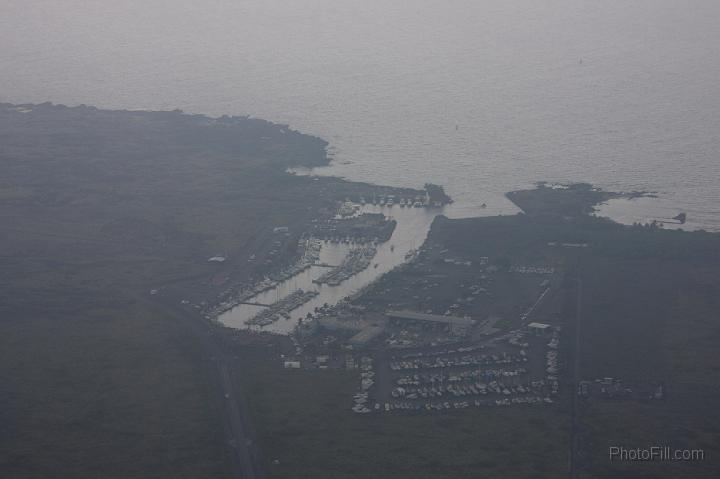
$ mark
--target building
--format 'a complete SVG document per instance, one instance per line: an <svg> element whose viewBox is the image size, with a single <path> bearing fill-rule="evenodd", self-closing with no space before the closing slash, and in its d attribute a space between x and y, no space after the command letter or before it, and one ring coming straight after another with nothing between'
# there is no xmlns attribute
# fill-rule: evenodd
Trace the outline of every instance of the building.
<svg viewBox="0 0 720 479"><path fill-rule="evenodd" d="M347 342L355 348L360 348L364 347L383 333L385 329L383 326L371 326L362 330L350 338Z"/></svg>
<svg viewBox="0 0 720 479"><path fill-rule="evenodd" d="M475 320L461 317L429 314L406 310L395 311L391 310L386 312L386 316L392 321L397 322L421 322L433 324L442 327L446 327L451 333L462 335L468 333L471 328L476 324Z"/></svg>
<svg viewBox="0 0 720 479"><path fill-rule="evenodd" d="M533 334L540 336L545 336L549 334L552 330L552 326L548 324L542 323L532 322L527 325L528 331Z"/></svg>

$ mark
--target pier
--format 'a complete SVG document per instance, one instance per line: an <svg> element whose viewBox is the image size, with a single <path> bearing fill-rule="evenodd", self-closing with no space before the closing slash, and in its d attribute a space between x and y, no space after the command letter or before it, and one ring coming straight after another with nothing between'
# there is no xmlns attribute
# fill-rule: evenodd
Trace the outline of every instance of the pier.
<svg viewBox="0 0 720 479"><path fill-rule="evenodd" d="M271 305L261 303L246 301L242 301L237 303L237 304L248 305L263 307L268 307Z"/></svg>

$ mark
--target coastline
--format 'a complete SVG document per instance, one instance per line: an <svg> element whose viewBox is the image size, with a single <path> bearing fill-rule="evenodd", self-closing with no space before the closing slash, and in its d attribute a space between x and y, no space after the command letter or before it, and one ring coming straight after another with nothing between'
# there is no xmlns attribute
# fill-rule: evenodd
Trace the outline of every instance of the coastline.
<svg viewBox="0 0 720 479"><path fill-rule="evenodd" d="M624 414L630 407L664 415L666 405L679 421L713 418L712 400L687 413L678 405L687 404L683 385L699 388L716 379L715 324L706 320L715 312L719 255L718 234L666 231L656 225L626 226L590 215L596 201L619 193L569 188L508 193L537 209L514 215L447 219L439 208L372 207L391 216L403 212L417 223L398 220L393 235L405 228L411 235L401 244L391 239L379 245L405 260L404 250L433 249L435 260L392 271L395 279L379 274L380 281L360 284L352 302L365 302L384 312L398 297L375 301L392 285L413 306L436 301L443 310L478 281L469 263L496 270L497 282L517 276L530 292L540 288L540 281L507 267L551 264L559 273L553 313L540 320L562 324L565 336L573 334L581 292L574 285L583 280L584 363L554 406L481 409L444 415L387 414L380 420L354 414L347 408L357 385L357 370L285 370L280 360L298 354L291 337L218 328L201 315L202 308L241 285L279 271L298 258L297 244L315 221L332 219L347 198L375 193L409 195L418 190L376 186L333 178L308 178L284 173L294 161L326 162L326 142L283 131L281 126L240 118L222 122L176 112L106 112L88 107L70 108L47 106L25 112L0 107L8 173L0 190L0 213L12 224L0 233L6 274L2 290L3 336L8 338L8 389L17 392L6 408L18 430L48 423L47 440L60 444L60 455L107 438L106 430L136 425L131 435L111 443L126 452L134 467L149 469L158 465L154 450L168 450L172 460L185 465L187 449L209 460L197 477L220 477L228 456L250 451L239 463L290 476L297 471L330 470L338 457L354 462L353 478L379 474L374 459L396 445L396 437L408 438L408 462L420 456L440 458L428 468L429 475L448 466L443 458L452 457L456 466L497 476L492 450L498 443L521 444L519 464L564 469L569 419L565 406L579 378L609 377L661 381L673 388L667 403L619 405L617 431L637 420L642 433L644 414ZM508 318L492 325L510 330L522 323L524 306L515 283L498 288ZM615 406L594 402L580 419L591 425L598 441L613 436L614 430L602 428L603 412ZM43 457L47 450L31 436L19 436L10 453ZM467 302L468 312L486 319L480 300ZM418 223L427 225L432 246L416 235ZM80 431L72 444L59 435L70 426ZM29 351L53 368L39 367L26 360ZM91 410L92 422L69 425L67 418L85 417ZM453 441L437 443L447 424L453 432ZM57 404L55 398L71 393L80 399ZM693 356L676 353L692 341ZM43 403L31 392L49 390ZM100 453L98 467L112 452ZM487 462L478 467L478 450ZM353 246L343 242L337 252ZM666 362L666 351L676 355Z"/></svg>
<svg viewBox="0 0 720 479"><path fill-rule="evenodd" d="M231 191L236 187L224 177L216 190L202 193L222 197L219 207L226 211L249 201L256 203L264 218L254 216L244 230L257 232L243 239L223 230L230 216L217 209L210 213L224 219L216 225L223 238L200 252L198 240L189 235L182 239L172 261L188 261L187 252L198 258L192 261L194 273L147 282L146 288L197 310L206 311L232 300L239 290L287 267L297 258L293 245L309 230L311 223L332 217L339 203L349 198L355 200L378 196L416 197L422 190L347 181L338 177L305 176L288 173L299 166L305 168L330 164L327 141L291 130L287 126L241 116L212 118L196 114L188 115L180 111L158 112L117 110L107 111L85 106L68 107L46 103L39 105L0 105L0 110L16 119L19 125L27 124L27 120L49 117L54 126L62 122L62 128L73 141L83 141L72 128L88 128L87 119L92 118L94 123L128 124L123 134L138 135L143 142L154 141L149 132L158 129L157 135L168 135L174 153L193 155L210 153L222 159L222 168L238 169L231 162L236 155L247 155L246 168L255 173L254 183L263 183L263 188L256 191ZM505 197L527 214L553 214L571 217L593 213L600 204L611 200L644 198L650 196L647 192L615 193L603 191L586 184L548 186L540 182L537 189L508 192ZM163 254L157 247L148 245L148 238L137 234L150 225L124 220L119 223L100 225L100 230L124 237L150 248L151 252ZM571 201L564 199L562 209L543 199L557 187L562 187L575 197ZM288 229L287 237L279 238L271 230L279 227ZM208 235L207 225L200 223L193 234ZM138 167L148 167L148 159L138 158ZM206 259L216 256L224 259L209 265ZM194 158L189 158L188 166L201 167ZM488 211L478 210L476 218L483 218ZM448 197L440 198L447 204L452 200ZM253 159L261 157L265 159L259 164ZM435 213L444 214L441 207Z"/></svg>

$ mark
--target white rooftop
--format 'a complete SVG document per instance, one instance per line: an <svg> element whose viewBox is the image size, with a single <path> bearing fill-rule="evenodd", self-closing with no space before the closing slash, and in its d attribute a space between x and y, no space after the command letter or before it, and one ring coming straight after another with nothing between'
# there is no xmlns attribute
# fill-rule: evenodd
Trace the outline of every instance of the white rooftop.
<svg viewBox="0 0 720 479"><path fill-rule="evenodd" d="M548 324L535 322L532 322L527 325L529 327L527 328L542 329L546 329L552 327Z"/></svg>

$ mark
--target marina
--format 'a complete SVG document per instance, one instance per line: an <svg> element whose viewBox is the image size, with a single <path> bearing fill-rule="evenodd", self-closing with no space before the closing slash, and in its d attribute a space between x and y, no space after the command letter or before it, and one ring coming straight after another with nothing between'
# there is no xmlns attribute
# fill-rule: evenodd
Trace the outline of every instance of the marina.
<svg viewBox="0 0 720 479"><path fill-rule="evenodd" d="M269 306L248 320L247 324L255 326L266 326L282 318L288 319L290 316L289 312L320 294L316 291L304 291L300 289L285 298Z"/></svg>
<svg viewBox="0 0 720 479"><path fill-rule="evenodd" d="M338 285L352 276L366 269L371 263L377 251L376 245L371 245L354 248L350 250L341 265L327 272L313 282L317 284L326 284L334 286ZM395 250L391 244L391 252Z"/></svg>
<svg viewBox="0 0 720 479"><path fill-rule="evenodd" d="M367 204L358 206L357 213L384 214L397 223L389 241L372 246L376 250L369 265L362 269L358 268L350 275L334 284L326 284L322 281L318 282L328 271L326 267L320 265L341 265L349 255L358 246L345 242L322 241L320 249L313 264L294 275L277 282L268 281L257 287L260 291L253 295L245 293L242 301L263 304L274 304L299 290L307 292L314 291L317 295L287 313L289 317L283 316L274 321L261 325L250 320L263 311L263 307L232 301L232 306L226 305L216 319L225 326L233 328L261 330L281 334L288 334L293 331L299 320L323 306L332 306L344 299L363 290L387 272L408 261L414 251L423 244L434 218L443 211L439 208L405 208ZM248 292L257 290L252 288Z"/></svg>

